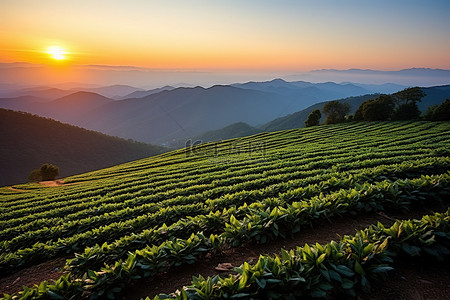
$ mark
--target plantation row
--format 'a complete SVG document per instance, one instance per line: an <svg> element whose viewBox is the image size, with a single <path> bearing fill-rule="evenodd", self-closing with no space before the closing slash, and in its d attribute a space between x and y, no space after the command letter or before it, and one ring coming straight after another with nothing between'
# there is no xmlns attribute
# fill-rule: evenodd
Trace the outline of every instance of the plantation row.
<svg viewBox="0 0 450 300"><path fill-rule="evenodd" d="M354 177L355 182L363 182L378 176L388 176L392 179L403 176L410 177L422 174L439 174L449 169L450 159L446 158L424 158L397 165L380 165L375 168L366 169L350 168L348 164L337 165L334 169L345 170L349 171L332 172L321 169L310 171L295 171L281 175L273 176L266 174L264 178L235 183L227 188L220 187L205 189L205 185L192 187L188 189L191 193L179 191L174 193L176 197L164 200L160 195L150 195L146 197L138 197L134 200L126 200L120 204L105 204L101 207L90 208L70 214L67 207L61 210L67 213L65 217L51 217L51 213L58 213L57 210L50 211L7 221L8 226L0 235L0 249L5 248L4 241L11 237L22 238L19 234L26 231L29 235L33 229L44 225L49 226L63 224L58 227L53 227L46 229L58 238L62 237L61 230L70 235L72 227L78 233L83 232L83 228L88 229L98 224L105 225L116 221L134 217L139 213L152 212L162 207L173 206L179 203L184 204L206 201L213 202L218 198L230 195L234 192L257 190L261 186L278 185L280 193L305 184L312 184L334 178L344 178L359 171ZM194 199L186 195L199 195ZM32 216L35 221L27 222ZM82 205L89 208L89 202ZM289 186L284 186L284 182L289 182ZM46 240L52 237L46 234ZM272 197L277 195L271 193Z"/></svg>
<svg viewBox="0 0 450 300"><path fill-rule="evenodd" d="M77 298L80 292L92 298L118 294L127 283L141 277L153 276L181 263L192 263L207 252L229 246L236 247L248 241L262 243L287 237L311 225L326 221L337 215L347 216L381 210L404 210L436 203L447 205L450 193L450 123L412 122L390 123L376 122L338 125L262 134L218 143L206 144L86 174L74 176L65 180L76 184L52 188L38 187L32 184L16 186L26 192L15 192L0 188L0 273L4 276L22 268L59 256L75 253L65 267L71 272L60 279L58 288L48 285L52 289ZM32 288L21 295L41 293L48 290L44 283L39 292ZM101 269L106 262L108 272Z"/></svg>
<svg viewBox="0 0 450 300"><path fill-rule="evenodd" d="M331 242L325 245L316 244L311 246L307 244L294 250L289 251L281 250L281 257L260 256L257 262L252 265L245 263L240 267L235 269L239 274L223 278L216 276L206 279L201 276L194 278L191 285L182 289L179 294L159 295L153 299L226 299L230 298L261 299L295 299L301 297L308 297L321 298L333 295L356 297L358 291L371 292L371 282L385 278L388 272L392 270L395 261L399 256L412 258L418 255L424 255L442 261L450 252L450 220L448 211L446 214L438 214L431 216L425 216L420 220L396 221L392 226L387 228L380 223L359 232L353 236L344 236L340 242Z"/></svg>
<svg viewBox="0 0 450 300"><path fill-rule="evenodd" d="M65 210L58 209L58 207L53 210L43 204L34 209L29 209L25 208L21 210L15 210L9 214L5 214L4 217L10 219L1 223L3 228L8 227L12 227L16 224L23 224L28 221L32 221L36 218L42 219L46 217L51 217L55 214L59 213L72 220L70 213L73 209L77 212L76 207L84 208L88 206L97 204L98 206L106 204L116 203L119 201L133 200L125 204L122 202L116 205L130 207L136 202L139 204L143 202L149 202L160 201L176 195L190 194L198 192L198 189L203 190L224 187L228 187L230 184L244 182L254 178L248 177L240 178L225 179L224 184L214 180L212 185L205 184L197 186L193 186L183 189L175 189L168 193L157 193L146 197L141 195L146 193L149 194L154 191L142 189L137 195L126 193L116 197L105 197L97 202L93 202L91 198L83 198L77 201L87 202L81 205L74 204L64 208ZM324 160L313 165L306 165L306 169L317 167L325 167L333 165L335 169L355 169L359 167L367 167L371 165L383 164L390 161L389 159L371 160L345 164L345 161L338 164L338 160ZM405 155L402 157L392 158L390 162L394 163L396 158L399 162L414 158L414 155ZM31 213L32 211L34 215L16 219L12 218L12 214L16 215L19 214ZM75 201L67 200L68 201L54 203L53 205L63 206ZM84 215L95 212L96 207L90 209ZM48 210L41 214L37 213L36 210ZM270 172L265 171L262 175L270 176ZM290 168L286 173L292 172L295 168ZM299 170L305 169L305 166L296 168ZM285 180L280 174L280 181ZM417 157L421 156L420 151L418 151ZM432 156L440 153L431 153ZM113 206L111 210L117 208ZM258 177L262 177L259 173Z"/></svg>
<svg viewBox="0 0 450 300"><path fill-rule="evenodd" d="M182 290L180 295L160 295L154 299L165 299L169 298L184 299L262 298L297 297L301 296L324 297L332 293L337 295L344 294L355 297L358 290L370 291L370 282L384 276L391 269L395 258L399 255L415 256L426 253L440 260L450 253L450 210L445 213L425 216L421 220L397 221L390 227L386 228L380 223L359 232L354 236L344 236L340 242L331 242L325 245L304 246L288 252L283 250L281 258L261 256L256 264L252 265L245 263L237 270L240 274L222 278L216 276L212 278L194 278L193 285ZM52 284L45 282L33 288L26 288L18 295L5 295L3 299L35 299L45 297L64 299L84 298L95 299L103 297L113 299L122 292L128 284L141 278L152 277L182 264L192 264L209 251L219 250L223 242L215 234L207 238L202 233L196 233L185 240L181 239L169 240L157 246L147 247L129 254L125 261L120 260L97 271L88 270L83 277L78 278L70 273L62 276Z"/></svg>
<svg viewBox="0 0 450 300"><path fill-rule="evenodd" d="M61 238L64 228L48 227L35 231L31 231L16 237L7 242L2 242L2 247L10 251L2 255L2 262L0 266L5 272L8 268L11 272L17 267L40 261L44 257L52 257L68 251L81 250L87 246L92 246L96 243L110 242L132 233L137 234L144 229L151 228L155 226L169 225L182 217L193 215L213 213L234 206L252 203L250 207L254 206L261 201L266 203L270 201L274 205L286 205L295 200L304 200L324 194L333 196L338 189L349 188L355 184L364 182L371 178L379 176L386 178L396 176L395 170L401 174L405 172L414 173L413 169L409 165L407 169L399 170L378 168L378 172L371 170L352 176L333 177L327 180L322 176L310 177L311 181L292 181L282 185L270 186L262 190L245 191L227 195L215 200L208 200L203 204L195 197L191 197L194 203L177 205L173 202L169 206L157 205L150 206L154 213L105 226L72 235L66 238ZM441 178L442 191L437 191L442 194L449 193L446 187L448 175ZM443 165L426 165L438 169L443 167L448 169L448 162ZM132 210L126 210L123 219L127 220L132 214ZM82 230L82 224L78 223L76 229ZM34 244L32 248L25 248L29 244ZM44 244L39 240L47 240ZM190 198L181 198L185 201ZM241 213L247 212L241 209Z"/></svg>

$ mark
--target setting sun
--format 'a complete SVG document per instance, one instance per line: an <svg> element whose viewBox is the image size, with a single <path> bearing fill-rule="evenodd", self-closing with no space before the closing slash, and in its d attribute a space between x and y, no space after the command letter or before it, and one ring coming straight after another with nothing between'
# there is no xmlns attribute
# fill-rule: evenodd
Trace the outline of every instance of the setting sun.
<svg viewBox="0 0 450 300"><path fill-rule="evenodd" d="M47 53L54 59L59 60L63 60L67 57L65 56L67 52L62 48L58 46L52 46L47 49Z"/></svg>

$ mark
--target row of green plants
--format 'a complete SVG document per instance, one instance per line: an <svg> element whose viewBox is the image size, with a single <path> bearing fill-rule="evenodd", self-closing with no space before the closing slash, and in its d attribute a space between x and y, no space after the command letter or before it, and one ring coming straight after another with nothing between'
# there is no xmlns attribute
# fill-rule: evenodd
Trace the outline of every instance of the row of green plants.
<svg viewBox="0 0 450 300"><path fill-rule="evenodd" d="M256 264L252 265L245 263L235 270L240 274L222 278L216 276L212 278L194 278L192 285L183 289L179 295L159 295L155 299L174 298L178 299L275 298L291 298L305 296L322 298L333 294L355 296L359 290L370 291L370 282L383 276L392 269L392 263L396 256L405 253L412 256L425 253L441 259L450 253L450 210L445 213L425 216L420 220L397 221L388 229L381 224L367 228L353 236L344 236L340 242L331 242L325 245L316 244L312 246L306 245L290 251L282 251L281 257L261 256ZM126 260L120 260L112 265L107 265L99 271L89 270L80 278L68 273L53 283L44 282L32 288L26 288L17 295L5 295L3 299L36 299L40 298L61 299L78 299L82 298L97 299L103 298L114 299L119 296L130 282L153 276L182 264L192 264L207 252L220 249L223 244L219 236L212 235L207 239L202 233L196 233L186 240L177 239L165 242L158 246L150 246L129 254Z"/></svg>
<svg viewBox="0 0 450 300"><path fill-rule="evenodd" d="M43 218L28 223L22 218L8 221L11 224L21 224L14 227L8 227L0 233L0 249L14 249L10 246L15 242L7 239L13 237L17 241L27 239L23 242L34 243L40 241L41 237L47 240L54 238L60 238L83 232L98 226L104 226L114 222L127 220L146 213L155 212L158 208L167 206L168 205L173 206L180 202L179 204L187 204L184 200L171 200L169 196L164 200L159 196L150 196L151 201L138 198L138 199L126 201L119 205L109 204L104 204L101 208L94 207L77 213L66 215L65 217ZM267 176L265 177L243 183L239 181L232 186L231 190L227 187L225 190L222 183L213 182L213 186L220 186L203 192L204 186L199 190L195 190L190 194L196 194L199 196L198 200L212 198L222 195L227 192L232 192L238 190L246 190L274 184L308 176L301 182L307 182L309 178L317 174L324 173L324 171L316 170L318 171L298 171L285 174L272 175L268 172L262 174ZM402 175L398 169L394 171L397 176L407 175L411 176L413 172L418 174L425 173L441 173L449 168L449 159L440 157L431 159L427 158L414 161L414 166L407 165L408 170L404 170ZM343 170L353 170L355 165L360 165L360 162L338 165L333 167L332 171ZM175 189L174 194L180 199L184 193ZM321 181L326 180L330 176L325 173L322 178L313 178ZM368 178L372 176L376 177L380 175L378 170L373 174L369 174ZM20 236L21 232L26 232L26 236ZM33 232L33 228L39 228L39 230ZM154 205L155 201L159 203L157 206ZM117 211L118 206L123 209ZM41 229L44 224L47 228ZM366 175L368 170L363 170ZM339 172L334 175L340 176ZM387 174L388 167L385 166ZM87 202L84 206L89 206ZM17 242L20 247L21 242ZM390 174L391 179L393 174Z"/></svg>
<svg viewBox="0 0 450 300"><path fill-rule="evenodd" d="M347 180L338 180L339 178L331 177L335 180L328 180L324 181L326 177L312 178L313 182L307 180L294 182L290 181L283 184L274 186L274 189L266 188L260 191L252 192L242 192L229 195L217 200L209 200L205 203L214 206L215 209L228 207L233 204L241 204L245 201L252 201L269 197L274 197L278 196L282 198L291 198L295 196L291 192L299 187L319 181L323 183L319 186L315 186L315 190L316 194L340 188L347 188L358 182L365 181L371 178L386 178L386 174L395 175L399 175L405 173L414 174L416 169L420 171L421 168L430 167L436 170L448 169L448 161L444 159L432 160L426 159L417 162L417 165L406 163L397 166L383 167L377 167L376 171L368 170L352 177L347 178L349 174L343 173L343 178ZM194 196L189 202L195 203L202 200L201 198L197 200ZM63 240L59 243L55 246L61 249L61 244L65 244ZM43 230L43 238L47 237L48 231ZM178 203L170 202L172 209ZM57 232L58 228L51 228L51 231ZM182 202L188 199L181 198L182 204L188 202ZM280 193L288 191L286 196ZM14 240L20 242L20 236ZM154 207L156 211L162 207ZM89 237L92 232L87 232ZM155 217L160 217L157 213ZM315 195L310 193L309 196ZM27 243L26 239L23 243Z"/></svg>
<svg viewBox="0 0 450 300"><path fill-rule="evenodd" d="M323 192L324 197L334 193L339 189L352 189L362 182L374 183L386 179L413 178L423 174L438 174L448 171L448 124L428 122L395 124L383 123L369 123L364 125L328 126L315 130L293 130L277 133L270 133L223 143L200 145L205 154L186 158L181 151L85 175L86 179L98 179L92 183L62 187L55 189L38 189L32 192L5 196L0 205L1 216L6 219L0 221L2 241L2 267L10 272L32 264L45 258L83 250L96 244L110 243L143 233L147 230L159 230L165 224L170 227L183 217L193 214L195 210L202 215L230 210L231 205L237 206L235 215L241 222L250 209L263 211L277 207L284 209L296 202L302 202ZM225 154L232 143L240 143L244 152L249 150L246 141L258 141L265 141L267 151L263 160L255 163L240 159L230 164L209 164L208 159L216 146ZM153 221L160 210L165 219L160 222ZM222 227L215 233L221 233L228 218L221 221ZM75 182L80 175L67 180ZM183 206L178 215L178 205ZM158 242L165 240L163 235ZM407 167L409 160L413 165ZM179 238L186 238L180 233Z"/></svg>
<svg viewBox="0 0 450 300"><path fill-rule="evenodd" d="M144 168L149 168L149 166L153 167L154 165L155 169L158 165L158 162L150 164L144 164L143 161L140 161L138 166L133 165L127 169L130 170L137 171L135 170L139 168L137 167ZM286 136L286 139L292 144L297 145L296 140L298 140L298 137L297 139L292 135L298 135L298 132L293 131L290 135ZM395 129L398 124L392 124L392 125L388 123L382 124L384 123L378 123L382 125L381 126L384 132L387 128L391 128L391 127ZM313 132L315 131L306 132L310 135L314 135L313 134L323 139L322 135L322 131L325 131L323 130L318 130L318 132ZM417 126L417 124L408 124L407 129L409 130L413 130L417 127L418 128L420 128L424 126ZM102 173L108 173L112 174L119 173L119 171L124 171L128 170L124 168L124 170L115 170L115 172L107 172L103 171ZM176 156L174 152L170 155L165 155L170 158L174 158ZM327 128L327 130L331 130L336 133L338 127L335 128ZM358 126L360 127L355 127L359 131L364 131L364 127ZM276 134L274 134L276 138L276 140L282 140L281 137ZM174 163L181 162L181 163L184 161L176 161L174 160L171 165L177 165ZM158 156L158 160L162 160L162 158ZM172 171L176 173L176 169L172 170ZM225 145L226 147L227 143L221 143ZM299 145L300 146L304 147L306 145ZM377 125L377 127L380 127L380 125ZM438 125L434 127L438 128ZM363 140L362 136L360 140ZM367 127L371 127L370 125ZM409 131L408 134L410 134ZM403 135L405 134L404 132ZM270 146L269 149L270 151ZM170 169L169 172L170 174Z"/></svg>
<svg viewBox="0 0 450 300"><path fill-rule="evenodd" d="M72 210L71 206L78 206L82 198L91 202L95 201L97 205L112 203L120 204L127 199L132 199L147 194L154 194L177 190L178 194L182 190L199 184L202 185L214 182L216 186L220 185L227 186L230 180L237 182L248 181L249 175L256 176L266 173L272 175L286 173L296 170L313 169L315 166L318 157L304 158L306 157L297 157L281 164L274 164L249 168L241 169L240 168L235 171L220 172L214 171L213 175L209 176L195 175L195 179L186 174L177 179L178 185L173 182L158 182L158 185L151 188L145 188L149 185L143 180L134 183L134 186L127 189L119 185L113 188L108 188L108 197L87 197L83 194L77 194L73 195L74 199L65 194L63 196L66 201L58 201L52 197L45 200L48 204L34 200L35 206L30 208L29 203L13 206L5 206L3 210L8 209L8 213L0 213L0 219L9 220L5 223L0 221L0 226L8 226L8 222L18 217L32 213L40 218L59 211L63 209L70 214ZM342 153L338 155L321 155L321 161L329 162L329 165L357 160L364 161L370 159L398 156L417 155L426 154L427 151L420 149L410 149L412 150L400 149L395 151L392 148L379 152L366 153L360 150L349 153ZM113 191L118 191L117 196ZM44 212L43 215L38 212Z"/></svg>
<svg viewBox="0 0 450 300"><path fill-rule="evenodd" d="M53 243L49 241L45 243L35 243L32 248L26 248L20 247L20 238L12 239L18 243L14 246L19 250L10 253L6 252L1 255L0 266L4 272L12 272L16 268L26 266L42 258L44 251L47 252L47 257L52 257L60 253L76 251L95 244L120 238L125 233L130 234L130 227L139 232L146 228L151 228L155 226L161 226L164 222L170 225L172 220L176 220L181 216L185 216L197 214L203 211L206 215L213 210L218 210L225 209L233 205L256 202L250 205L250 208L255 207L260 200L267 199L263 202L274 202L268 197L277 197L282 200L282 203L288 203L302 198L305 199L338 189L351 187L360 180L365 181L374 172L369 172L346 178L334 178L322 182L318 185L312 185L308 181L306 188L297 188L289 182L274 189L266 188L261 191L251 192L241 192L226 196L214 201L209 200L205 202L209 207L205 207L201 203L167 207L166 210L161 210L161 207L157 207L154 214L143 217L138 217L129 221L121 222L114 225L109 225L101 227L96 230L91 230L65 239L61 239ZM42 238L51 233L47 230L42 230ZM385 175L392 171L380 169L381 175ZM259 206L258 209L268 209L265 205ZM22 243L27 244L28 240L22 240ZM57 231L54 227L49 231ZM278 201L274 204L280 204Z"/></svg>
<svg viewBox="0 0 450 300"><path fill-rule="evenodd" d="M376 185L364 184L355 189L342 190L326 196L316 196L307 201L287 203L276 199L266 199L236 208L226 209L205 215L181 220L171 225L146 231L140 234L127 237L110 244L106 243L85 249L84 253L76 254L74 259L68 261L67 268L73 272L79 274L85 272L89 267L98 266L105 262L109 262L123 258L127 250L134 250L144 243L153 244L164 238L182 237L197 231L202 231L206 234L219 233L231 246L236 247L243 243L251 240L259 243L263 243L280 238L286 238L315 223L332 219L336 215L347 216L374 211L391 210L405 210L426 203L432 203L444 201L450 192L450 175L430 177L426 176L419 179L399 181L393 183L383 182Z"/></svg>
<svg viewBox="0 0 450 300"><path fill-rule="evenodd" d="M255 264L251 265L246 263L234 270L239 274L223 278L216 276L207 278L195 277L190 285L175 293L169 295L163 294L156 296L153 300L162 299L294 299L304 297L320 298L337 297L355 297L362 292L370 292L372 282L382 279L388 279L387 275L395 266L394 262L399 259L409 258L414 259L419 256L442 261L450 254L450 223L449 210L445 213L425 216L420 220L409 220L397 221L390 227L386 227L379 223L359 232L353 236L344 236L340 242L331 242L325 245L306 245L290 251L282 250L280 256L261 256Z"/></svg>

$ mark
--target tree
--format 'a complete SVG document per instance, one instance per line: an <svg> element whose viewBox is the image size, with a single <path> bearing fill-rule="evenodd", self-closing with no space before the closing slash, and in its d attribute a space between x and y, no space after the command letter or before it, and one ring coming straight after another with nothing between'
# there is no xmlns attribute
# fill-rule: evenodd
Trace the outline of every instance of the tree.
<svg viewBox="0 0 450 300"><path fill-rule="evenodd" d="M325 120L325 124L332 124L337 123L344 122L346 114L350 111L350 106L348 103L344 103L337 101L329 101L323 108L323 112L328 115L327 116Z"/></svg>
<svg viewBox="0 0 450 300"><path fill-rule="evenodd" d="M425 95L425 93L418 87L414 87L410 88L407 88L401 91L397 92L392 95L395 101L399 107L402 105L412 103L420 102L421 100Z"/></svg>
<svg viewBox="0 0 450 300"><path fill-rule="evenodd" d="M417 106L416 102L408 102L410 103L400 105L400 106L396 108L392 114L391 119L394 120L410 120L417 119L420 117L421 113Z"/></svg>
<svg viewBox="0 0 450 300"><path fill-rule="evenodd" d="M425 119L435 121L449 121L450 119L450 99L448 99L439 105L430 106L424 116Z"/></svg>
<svg viewBox="0 0 450 300"><path fill-rule="evenodd" d="M424 113L423 118L426 120L430 121L434 121L434 116L436 111L439 106L440 105L430 105L432 106L428 106L427 111Z"/></svg>
<svg viewBox="0 0 450 300"><path fill-rule="evenodd" d="M381 95L374 99L367 100L360 105L355 113L355 119L359 120L372 121L384 121L390 118L395 105L393 98L389 95Z"/></svg>
<svg viewBox="0 0 450 300"><path fill-rule="evenodd" d="M401 91L397 92L392 95L395 102L397 106L392 115L392 120L405 120L418 119L420 116L420 110L418 109L417 102L420 102L425 95L425 93L418 87L411 87L413 88L408 88Z"/></svg>
<svg viewBox="0 0 450 300"><path fill-rule="evenodd" d="M40 169L40 173L42 178L42 180L46 181L49 180L55 180L56 177L59 176L59 169L57 166L50 164L43 164Z"/></svg>
<svg viewBox="0 0 450 300"><path fill-rule="evenodd" d="M28 179L30 181L34 182L38 182L42 180L41 172L40 169L36 169L34 170L29 174Z"/></svg>
<svg viewBox="0 0 450 300"><path fill-rule="evenodd" d="M319 109L314 109L309 115L306 121L305 122L306 127L309 127L319 125L320 118L322 117L321 113Z"/></svg>

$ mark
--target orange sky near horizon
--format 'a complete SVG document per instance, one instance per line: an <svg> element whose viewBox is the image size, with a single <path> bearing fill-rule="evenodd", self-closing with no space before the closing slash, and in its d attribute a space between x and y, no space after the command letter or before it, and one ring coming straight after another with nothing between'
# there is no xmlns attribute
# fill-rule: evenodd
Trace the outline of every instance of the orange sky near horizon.
<svg viewBox="0 0 450 300"><path fill-rule="evenodd" d="M208 1L204 0L186 1L61 1L2 0L0 7L0 62L26 62L62 66L93 64L112 65L125 65L161 69L212 69L297 71L326 68L346 69L351 68L365 68L391 70L414 67L422 67L450 69L450 37L450 22L448 16L450 5L448 1L380 1L376 3L356 0L340 1ZM66 53L66 60L55 60L46 52L49 46L60 46Z"/></svg>

